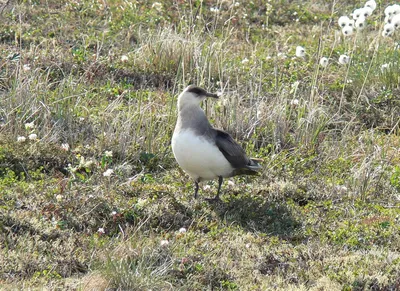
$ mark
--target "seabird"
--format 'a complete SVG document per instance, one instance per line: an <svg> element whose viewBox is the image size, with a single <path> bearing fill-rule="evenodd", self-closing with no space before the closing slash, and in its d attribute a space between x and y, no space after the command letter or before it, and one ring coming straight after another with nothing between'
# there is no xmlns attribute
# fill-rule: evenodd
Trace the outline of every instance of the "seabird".
<svg viewBox="0 0 400 291"><path fill-rule="evenodd" d="M213 128L209 122L204 112L200 106L201 102L208 97L219 98L218 94L210 93L203 89L194 85L190 85L178 96L178 118L172 138L172 149L176 160L180 166L195 182L195 190L194 197L197 198L199 186L199 182L218 178L219 183L218 187L218 191L215 198L208 200L219 200L219 196L223 179L224 178L245 174L250 175L255 175L261 168L256 159L248 158L244 150L227 132Z"/></svg>

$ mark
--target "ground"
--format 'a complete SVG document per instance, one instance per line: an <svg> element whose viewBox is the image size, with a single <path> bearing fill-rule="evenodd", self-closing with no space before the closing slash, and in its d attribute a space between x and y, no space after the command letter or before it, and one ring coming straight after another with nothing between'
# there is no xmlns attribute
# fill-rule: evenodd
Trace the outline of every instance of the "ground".
<svg viewBox="0 0 400 291"><path fill-rule="evenodd" d="M251 1L162 1L84 0L78 1L25 0L0 2L0 201L0 289L135 290L396 290L400 288L400 107L398 31L388 37L382 37L385 3L380 4L367 20L365 29L345 38L336 22L341 15L347 15L364 4L358 1ZM195 84L213 92L223 93L219 100L208 100L202 105L213 125L230 132L251 157L262 159L263 168L258 176L225 179L220 203L209 203L203 198L214 197L218 181L202 182L198 199L193 198L194 184L175 162L170 145L175 122L177 95L189 84ZM337 62L343 53L351 57L348 65ZM305 48L305 56L296 56L296 46ZM329 58L327 67L319 65L322 57Z"/></svg>

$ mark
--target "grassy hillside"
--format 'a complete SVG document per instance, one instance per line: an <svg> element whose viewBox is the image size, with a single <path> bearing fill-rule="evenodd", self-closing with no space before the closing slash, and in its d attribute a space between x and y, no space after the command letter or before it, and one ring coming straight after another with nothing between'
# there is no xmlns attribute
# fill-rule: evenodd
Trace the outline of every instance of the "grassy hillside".
<svg viewBox="0 0 400 291"><path fill-rule="evenodd" d="M217 1L20 0L0 1L0 289L143 290L397 290L400 285L400 104L399 30L389 37L382 36L385 1L379 2L363 30L346 37L339 31L338 18L365 4L358 1ZM202 105L213 124L230 132L251 156L264 159L263 169L259 177L237 177L224 181L221 203L209 203L203 198L215 196L217 181L201 184L200 199L193 200L194 184L178 167L171 152L170 142L176 119L176 97L189 84L196 84L212 92L223 92L219 101L209 100ZM350 63L341 65L338 61L341 54L349 55ZM296 46L305 48L305 57L296 56ZM320 66L321 57L328 58L328 66Z"/></svg>

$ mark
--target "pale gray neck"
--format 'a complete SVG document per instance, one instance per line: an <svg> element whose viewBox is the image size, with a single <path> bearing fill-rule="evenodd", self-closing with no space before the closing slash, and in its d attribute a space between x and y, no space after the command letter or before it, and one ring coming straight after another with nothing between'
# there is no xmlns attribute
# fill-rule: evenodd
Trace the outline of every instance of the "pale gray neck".
<svg viewBox="0 0 400 291"><path fill-rule="evenodd" d="M175 131L179 131L189 129L200 135L210 135L213 129L208 120L203 110L197 105L193 105L189 105L179 106L178 111L178 118L176 126Z"/></svg>

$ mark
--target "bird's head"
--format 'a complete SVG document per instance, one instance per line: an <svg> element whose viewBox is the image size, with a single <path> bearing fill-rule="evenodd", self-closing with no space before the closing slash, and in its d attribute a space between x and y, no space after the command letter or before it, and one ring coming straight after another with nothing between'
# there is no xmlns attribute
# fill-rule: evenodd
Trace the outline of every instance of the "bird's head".
<svg viewBox="0 0 400 291"><path fill-rule="evenodd" d="M182 108L188 106L199 106L202 101L209 97L215 98L219 98L219 94L210 93L203 89L194 85L189 85L191 86L186 87L183 92L179 95L178 100L178 104L179 108Z"/></svg>

